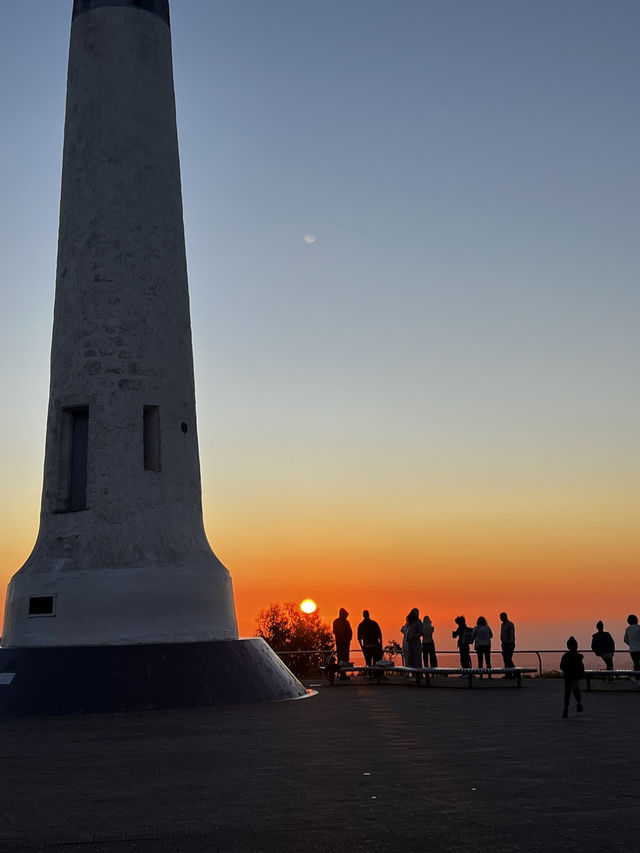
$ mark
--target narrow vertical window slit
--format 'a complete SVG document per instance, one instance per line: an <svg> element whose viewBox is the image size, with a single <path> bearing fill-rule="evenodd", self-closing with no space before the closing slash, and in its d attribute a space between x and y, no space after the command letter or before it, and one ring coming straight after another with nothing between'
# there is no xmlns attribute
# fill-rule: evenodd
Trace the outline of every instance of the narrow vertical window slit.
<svg viewBox="0 0 640 853"><path fill-rule="evenodd" d="M89 415L88 408L69 409L71 439L69 477L68 511L78 511L86 508L87 476L88 441L88 423Z"/></svg>
<svg viewBox="0 0 640 853"><path fill-rule="evenodd" d="M144 470L160 472L161 468L160 447L160 431L159 406L144 405L143 410L143 452Z"/></svg>

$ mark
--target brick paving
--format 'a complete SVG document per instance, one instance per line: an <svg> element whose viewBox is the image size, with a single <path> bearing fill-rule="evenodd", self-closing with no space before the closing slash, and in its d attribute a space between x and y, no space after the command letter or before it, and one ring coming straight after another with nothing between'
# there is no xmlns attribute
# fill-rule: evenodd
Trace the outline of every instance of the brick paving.
<svg viewBox="0 0 640 853"><path fill-rule="evenodd" d="M185 710L77 717L0 720L0 851L85 851L89 853L191 851L470 851L477 853L631 851L639 848L640 777L636 760L640 720L640 690L611 688L584 694L585 713L561 720L562 682L529 680L521 689L496 682L471 691L461 684L427 688L400 683L376 685L357 677L344 684L320 686L316 697L300 701L210 710Z"/></svg>

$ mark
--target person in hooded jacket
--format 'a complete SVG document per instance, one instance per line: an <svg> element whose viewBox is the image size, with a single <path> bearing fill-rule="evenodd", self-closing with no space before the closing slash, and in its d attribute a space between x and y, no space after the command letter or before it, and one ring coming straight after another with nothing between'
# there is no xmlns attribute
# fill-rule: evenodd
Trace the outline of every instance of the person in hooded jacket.
<svg viewBox="0 0 640 853"><path fill-rule="evenodd" d="M334 621L332 627L335 640L338 663L343 662L345 663L349 661L350 649L350 645L353 634L348 618L349 614L345 608L340 608L338 617ZM346 673L340 673L340 679L344 680L348 679Z"/></svg>

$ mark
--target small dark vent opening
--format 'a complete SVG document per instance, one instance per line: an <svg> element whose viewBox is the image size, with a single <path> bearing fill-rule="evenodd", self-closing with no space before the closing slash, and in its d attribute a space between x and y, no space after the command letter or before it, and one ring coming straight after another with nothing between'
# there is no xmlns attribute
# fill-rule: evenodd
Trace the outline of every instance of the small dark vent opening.
<svg viewBox="0 0 640 853"><path fill-rule="evenodd" d="M33 596L29 598L29 615L54 615L54 596Z"/></svg>

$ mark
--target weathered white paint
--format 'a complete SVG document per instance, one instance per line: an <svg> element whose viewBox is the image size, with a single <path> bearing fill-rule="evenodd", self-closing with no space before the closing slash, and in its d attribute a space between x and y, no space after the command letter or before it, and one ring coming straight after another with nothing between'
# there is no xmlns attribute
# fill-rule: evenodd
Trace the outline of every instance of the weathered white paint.
<svg viewBox="0 0 640 853"><path fill-rule="evenodd" d="M97 7L75 17L71 29L50 394L40 532L31 556L9 584L2 647L171 642L236 638L237 630L230 576L209 547L203 527L188 294L169 26L157 14L121 5ZM89 406L87 510L62 512L67 487L68 469L63 409ZM161 472L143 470L143 406L160 406ZM29 596L55 595L55 616L28 616Z"/></svg>

